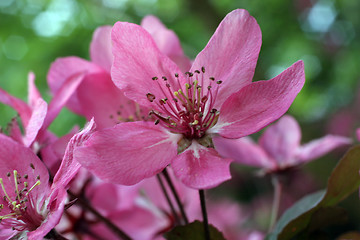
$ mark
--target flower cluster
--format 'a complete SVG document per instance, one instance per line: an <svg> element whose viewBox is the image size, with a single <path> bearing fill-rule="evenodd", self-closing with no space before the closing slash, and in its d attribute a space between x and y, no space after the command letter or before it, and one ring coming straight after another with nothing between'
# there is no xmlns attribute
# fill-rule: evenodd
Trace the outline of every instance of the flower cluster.
<svg viewBox="0 0 360 240"><path fill-rule="evenodd" d="M28 75L28 103L0 89L0 102L13 108L19 114L0 135L0 239L128 239L162 239L170 236L177 227L184 225L190 229L199 220L204 223L205 239L210 239L208 230L217 231L227 239L263 239L266 231L255 220L255 212L245 204L241 204L230 198L209 198L205 207L204 190L215 188L226 181L235 185L236 181L231 180L230 166L232 162L261 168L264 175L276 178L339 147L352 144L349 138L329 135L302 145L300 128L294 117L284 115L305 83L304 63L299 60L271 80L252 81L261 45L261 31L256 21L246 10L238 9L231 12L224 18L203 50L192 60L186 57L175 33L167 28L154 16L146 16L140 25L120 21L111 26L99 27L94 33L90 48L90 61L75 56L58 58L51 64L47 79L53 97L48 105L36 87L34 73ZM88 120L81 132L77 126L67 135L58 137L48 128L64 106ZM258 145L248 136L259 131L280 118L280 120L267 128L259 139ZM259 203L267 199L259 197ZM276 209L271 221L276 218ZM356 133L360 141L360 130Z"/></svg>

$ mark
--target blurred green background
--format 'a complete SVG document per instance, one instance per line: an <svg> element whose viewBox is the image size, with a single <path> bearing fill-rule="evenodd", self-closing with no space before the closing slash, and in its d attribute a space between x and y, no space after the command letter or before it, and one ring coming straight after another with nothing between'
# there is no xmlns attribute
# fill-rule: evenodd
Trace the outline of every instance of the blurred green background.
<svg viewBox="0 0 360 240"><path fill-rule="evenodd" d="M25 100L27 92L27 72L32 71L36 74L38 87L46 99L50 99L46 82L46 76L50 63L58 57L74 55L89 59L89 44L94 30L100 25L112 25L117 21L125 21L140 23L142 17L151 14L158 16L167 26L178 34L186 54L192 58L204 47L219 23L226 14L235 8L246 8L257 20L263 32L263 43L255 75L255 80L271 78L300 58L305 61L307 83L289 111L302 123L314 127L318 135L327 130L324 121L330 118L341 108L353 102L360 84L360 56L360 43L359 38L360 30L360 1L356 0L335 1L331 0L302 0L242 1L225 0L221 1L211 0L183 1L175 0L0 0L0 87L12 94ZM62 134L69 130L74 121L81 124L85 121L66 112L51 127L57 134ZM0 125L4 126L14 114L10 108L0 105Z"/></svg>

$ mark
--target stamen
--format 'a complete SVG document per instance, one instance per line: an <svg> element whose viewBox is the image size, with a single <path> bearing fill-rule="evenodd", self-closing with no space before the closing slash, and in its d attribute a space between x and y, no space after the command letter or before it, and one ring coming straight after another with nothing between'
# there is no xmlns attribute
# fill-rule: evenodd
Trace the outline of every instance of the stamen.
<svg viewBox="0 0 360 240"><path fill-rule="evenodd" d="M5 194L4 199L7 198L9 202L12 202L11 198L9 196L6 191L3 183L3 179L1 177L0 179L0 184L4 193Z"/></svg>
<svg viewBox="0 0 360 240"><path fill-rule="evenodd" d="M14 179L16 191L18 201L19 200L20 200L19 192L17 179L18 175L18 172L15 170L13 171L14 175Z"/></svg>
<svg viewBox="0 0 360 240"><path fill-rule="evenodd" d="M146 94L147 99L157 105L159 111L151 110L150 115L156 116L155 125L160 124L165 127L169 128L171 132L182 134L188 139L200 139L204 137L207 130L215 125L218 121L219 113L214 107L215 101L219 89L219 85L223 82L220 80L215 81L215 77L211 77L207 80L205 80L205 68L204 66L199 69L185 73L186 81L184 82L180 78L178 73L174 73L171 80L168 81L167 77L163 76L161 77L164 81L158 81L158 77L153 77L152 79L157 81L160 90L156 97L151 92ZM157 101L153 101L158 97L159 97Z"/></svg>
<svg viewBox="0 0 360 240"><path fill-rule="evenodd" d="M27 197L29 193L37 186L41 184L41 183L39 179L28 191L26 194Z"/></svg>

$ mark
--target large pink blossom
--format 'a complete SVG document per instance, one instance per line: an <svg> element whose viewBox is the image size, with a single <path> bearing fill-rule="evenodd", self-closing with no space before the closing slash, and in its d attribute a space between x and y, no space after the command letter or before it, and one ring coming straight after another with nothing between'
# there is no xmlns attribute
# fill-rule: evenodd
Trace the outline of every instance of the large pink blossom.
<svg viewBox="0 0 360 240"><path fill-rule="evenodd" d="M216 136L227 138L239 138L258 131L285 113L304 84L304 70L303 61L298 61L272 80L252 82L254 72L261 44L261 31L255 19L244 10L238 9L228 14L219 26L205 48L198 54L188 72L183 74L178 66L160 50L152 36L141 26L125 22L117 22L112 29L112 39L114 60L112 67L112 77L115 85L123 91L127 97L152 110L150 113L157 119L154 123L140 121L119 124L111 128L102 130L93 135L86 144L75 153L78 160L102 179L121 184L130 185L161 172L170 163L175 174L185 185L197 189L213 187L230 178L229 166L232 160L220 157L213 147L212 138Z"/></svg>
<svg viewBox="0 0 360 240"><path fill-rule="evenodd" d="M92 121L83 131L75 135L70 141L66 150L61 167L55 176L51 185L49 182L49 174L47 168L31 149L13 140L5 135L0 134L0 218L0 232L2 239L8 239L15 236L16 239L27 239L32 240L42 239L59 221L62 214L66 198L66 188L71 180L75 175L80 166L77 162L73 161L73 152L75 147L81 145L89 136L94 130L94 125Z"/></svg>
<svg viewBox="0 0 360 240"><path fill-rule="evenodd" d="M270 172L282 170L308 162L324 155L337 147L351 144L351 139L345 137L333 135L327 135L321 138L312 141L304 145L300 145L301 137L301 133L300 126L294 118L288 115L283 117L276 123L267 128L263 135L259 138L259 146L248 137L237 139L230 139L216 138L213 140L218 151L222 156L231 158L240 163L248 165L262 168L266 171L270 171Z"/></svg>

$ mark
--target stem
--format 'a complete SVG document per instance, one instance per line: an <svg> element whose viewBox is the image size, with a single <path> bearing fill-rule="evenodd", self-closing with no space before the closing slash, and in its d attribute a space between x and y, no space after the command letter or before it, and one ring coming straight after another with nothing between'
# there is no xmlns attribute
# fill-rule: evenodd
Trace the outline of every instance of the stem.
<svg viewBox="0 0 360 240"><path fill-rule="evenodd" d="M206 240L210 240L210 232L209 227L207 214L206 207L205 198L205 194L203 189L202 188L199 192L201 207L203 218L204 233L205 237Z"/></svg>
<svg viewBox="0 0 360 240"><path fill-rule="evenodd" d="M182 204L175 188L167 171L166 168L162 172L168 184L174 196L181 213L183 220L184 218L185 224L186 224L190 223L189 222L185 212Z"/></svg>
<svg viewBox="0 0 360 240"><path fill-rule="evenodd" d="M272 175L272 182L274 189L274 193L272 209L271 214L269 227L268 232L272 231L276 222L280 204L281 200L282 190L282 185L280 181L276 175Z"/></svg>
<svg viewBox="0 0 360 240"><path fill-rule="evenodd" d="M124 240L133 240L127 234L120 229L113 223L102 215L86 201L82 198L77 196L69 190L68 189L68 193L71 197L76 198L79 200L76 202L93 214L101 221L116 235L120 238Z"/></svg>
<svg viewBox="0 0 360 240"><path fill-rule="evenodd" d="M159 183L166 199L170 207L172 213L175 219L176 224L179 224L180 222L179 216L178 216L172 203L167 192L163 182L159 174L156 175Z"/></svg>
<svg viewBox="0 0 360 240"><path fill-rule="evenodd" d="M47 233L45 237L44 238L44 239L55 240L68 240L68 239L59 234L55 229L53 229L48 233Z"/></svg>

